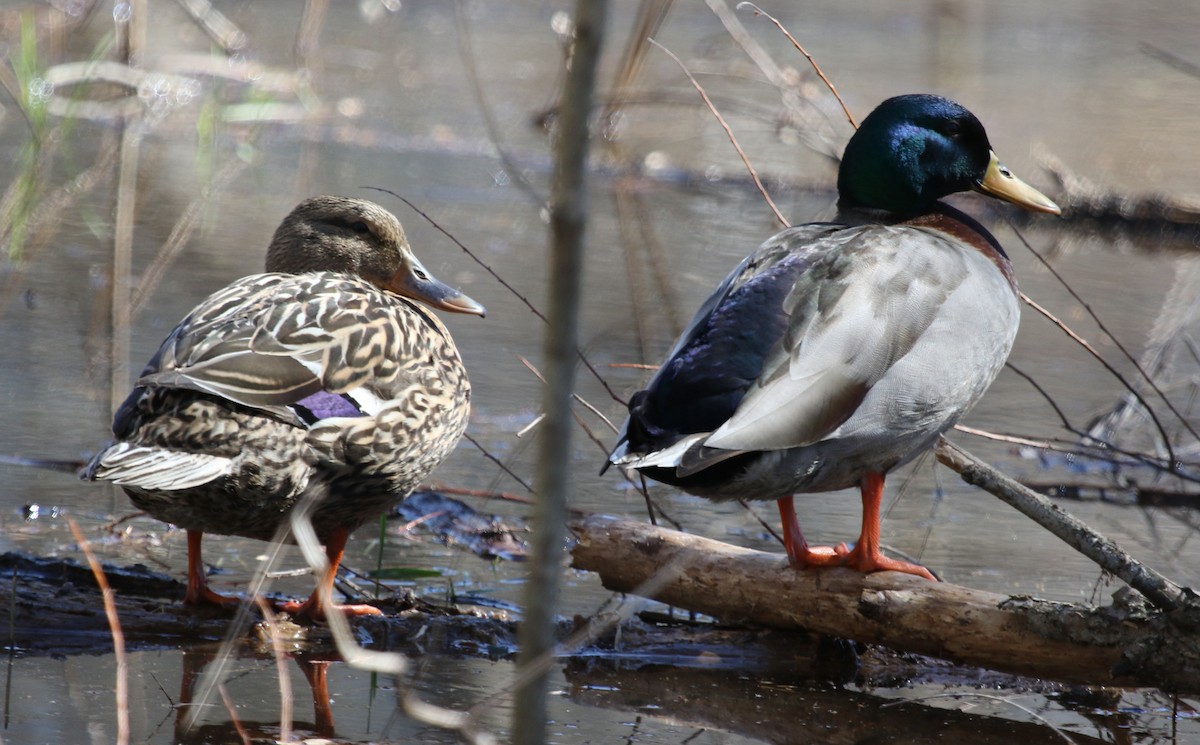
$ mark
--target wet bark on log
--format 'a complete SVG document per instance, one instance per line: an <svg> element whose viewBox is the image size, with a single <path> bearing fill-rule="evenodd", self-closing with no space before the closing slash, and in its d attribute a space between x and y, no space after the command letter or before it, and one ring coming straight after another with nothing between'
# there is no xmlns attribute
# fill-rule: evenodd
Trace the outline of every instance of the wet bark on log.
<svg viewBox="0 0 1200 745"><path fill-rule="evenodd" d="M783 556L742 548L649 525L595 515L572 524L578 540L572 552L574 568L598 573L606 589L636 594L730 622L750 623L780 629L802 629L1011 673L1093 685L1145 685L1183 692L1200 692L1200 635L1190 607L1170 612L1157 611L1131 590L1119 590L1112 605L1096 608L991 593L891 572L863 575L844 568L799 572L789 569Z"/></svg>

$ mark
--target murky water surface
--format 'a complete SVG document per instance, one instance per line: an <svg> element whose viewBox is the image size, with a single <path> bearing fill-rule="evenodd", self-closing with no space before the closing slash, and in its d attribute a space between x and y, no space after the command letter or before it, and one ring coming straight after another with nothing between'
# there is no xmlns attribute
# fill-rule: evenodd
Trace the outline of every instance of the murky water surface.
<svg viewBox="0 0 1200 745"><path fill-rule="evenodd" d="M470 434L521 478L532 479L531 437L515 437L537 414L541 390L520 359L539 360L542 324L524 305L428 223L393 199L360 187L389 187L419 205L536 306L545 295L547 226L531 193L546 194L547 140L533 122L552 103L562 66L562 41L553 30L561 6L533 2L449 3L333 3L309 52L309 76L272 87L269 74L295 72L299 5L262 0L218 5L248 36L245 58L268 68L247 82L199 76L178 55L211 52L205 37L175 4L155 4L142 66L192 76L199 84L155 93L136 161L135 307L124 389L170 328L201 298L236 277L259 270L271 230L298 199L321 192L373 197L398 213L426 266L489 307L488 318L446 317L471 372L476 395ZM771 8L819 60L859 117L889 94L930 90L958 99L981 117L1001 158L1027 180L1056 193L1041 163L1051 156L1081 177L1127 195L1196 195L1199 169L1200 80L1149 55L1145 43L1200 65L1200 18L1190 0L1166 0L1148 6L1118 2L986 3L980 0L911 5L850 1L784 4ZM695 306L739 259L778 228L758 195L746 188L737 156L672 61L653 49L631 95L618 140L596 155L582 338L593 364L621 396L634 391L647 374L611 363L656 362ZM108 304L115 180L111 168L56 215L52 233L30 235L22 259L1 265L0 454L82 458L106 439L111 408ZM942 694L943 685L879 691L879 697L745 675L681 676L646 672L590 677L568 670L554 673L554 742L738 742L860 739L899 720L878 714L887 700ZM927 458L890 480L883 539L962 585L1073 602L1103 599L1113 588L1095 566L987 494L971 489ZM705 4L678 3L657 36L700 75L793 223L829 215L833 169L815 149L841 146L850 130L827 93L809 81L803 107L827 142L781 127L780 94L747 59ZM1159 310L1178 277L1194 276L1196 234L1110 236L1040 218L1021 229L1136 357L1195 301L1186 284L1170 314ZM147 518L104 528L133 509L120 492L32 469L0 465L0 550L76 555L61 514L73 515L106 561L144 562L181 577L186 553L183 536ZM113 741L112 657L17 658L8 665L5 742ZM1085 716L1032 693L1013 702L946 699L929 705L988 713L1026 728L1012 737L1054 740L1029 708L1071 733L1104 739L1200 741L1194 719L1172 719L1169 697L1130 692L1122 721ZM1041 386L1077 428L1116 405L1124 391L1116 378L1027 308L1012 362ZM1200 584L1188 517L1089 501L1068 508L1180 583ZM387 682L335 662L328 676L338 734L348 739L455 740L398 714ZM429 542L392 536L384 562L443 571L414 589L438 598L453 587L518 602L521 567L494 565ZM1126 376L1133 367L1002 221L1013 213L968 196L961 204L991 221L1014 260L1023 290L1079 330ZM171 743L185 655L167 649L132 655L134 741ZM1008 370L965 424L995 432L1071 439L1043 396ZM470 707L511 683L510 664L435 657L422 661L421 694L445 706ZM738 505L715 505L655 486L655 498L689 530L750 547L780 549ZM644 514L642 499L613 474L596 476L604 452L580 435L576 447L573 506L633 516ZM279 716L273 662L242 660L229 685L241 720L273 727ZM47 188L57 190L91 166L117 136L112 122L80 121L62 141ZM806 530L823 543L853 538L860 517L857 495L849 492L798 499ZM100 5L85 26L42 34L41 65L91 58L111 31L110 6ZM524 493L520 485L465 441L436 476L447 485ZM1081 464L1049 470L1006 445L959 434L957 441L1022 478L1051 481L1091 476ZM205 558L225 572L213 580L238 589L257 567L262 544L212 536ZM153 284L149 280L175 223L213 176L229 176L199 213L196 231ZM2 161L20 164L31 126L7 96L0 128ZM778 63L812 78L803 60L764 20L738 15ZM608 596L594 577L571 574L561 612L589 614ZM632 3L614 3L602 88L606 92L634 16ZM585 371L579 392L616 421L621 409ZM0 6L8 57L19 53L18 2ZM377 547L367 529L351 545L346 563L373 567ZM712 693L757 706L757 719L721 717ZM232 738L225 712L213 710L200 740ZM653 241L669 285L655 285L643 247ZM1191 372L1166 371L1182 406L1188 403ZM641 161L657 178L615 178L619 165ZM508 703L502 699L484 722L504 733ZM298 728L312 717L299 693ZM304 594L303 577L278 588ZM771 726L805 719L813 729ZM490 501L482 510L520 513ZM770 504L755 509L774 523Z"/></svg>

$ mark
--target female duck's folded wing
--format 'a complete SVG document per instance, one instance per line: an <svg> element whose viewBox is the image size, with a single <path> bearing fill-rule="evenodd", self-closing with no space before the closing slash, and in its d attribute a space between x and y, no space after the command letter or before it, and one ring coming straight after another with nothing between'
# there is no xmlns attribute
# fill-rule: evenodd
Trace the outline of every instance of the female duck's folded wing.
<svg viewBox="0 0 1200 745"><path fill-rule="evenodd" d="M733 415L704 442L705 447L740 451L786 449L811 444L826 437L853 416L870 391L912 349L969 272L961 254L937 235L908 229L874 226L844 231L851 239L796 281L782 310L789 316L784 335L765 360L761 376L749 388Z"/></svg>
<svg viewBox="0 0 1200 745"><path fill-rule="evenodd" d="M404 335L397 327L398 315L445 333L440 324L407 300L380 291L360 280L333 274L259 275L236 282L207 300L168 337L139 380L139 386L183 388L207 392L249 407L275 410L323 392L338 394L353 390L369 382L385 385L397 378L406 352Z"/></svg>

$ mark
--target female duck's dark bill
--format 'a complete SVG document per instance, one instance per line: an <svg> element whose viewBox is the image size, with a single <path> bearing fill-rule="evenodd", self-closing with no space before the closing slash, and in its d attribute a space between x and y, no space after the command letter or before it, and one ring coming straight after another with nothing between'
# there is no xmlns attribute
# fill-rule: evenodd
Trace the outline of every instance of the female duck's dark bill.
<svg viewBox="0 0 1200 745"><path fill-rule="evenodd" d="M975 184L975 189L980 192L1004 200L1033 211L1057 215L1062 214L1059 206L1040 192L1017 177L999 161L995 153L991 151L989 164L983 179Z"/></svg>
<svg viewBox="0 0 1200 745"><path fill-rule="evenodd" d="M432 276L413 258L409 266L394 274L389 285L393 291L424 303L433 308L450 312L478 315L483 318L486 314L486 308L469 297Z"/></svg>
<svg viewBox="0 0 1200 745"><path fill-rule="evenodd" d="M437 301L429 303L434 307L450 312L454 312L477 315L481 317L486 316L486 310L484 306L456 290L452 290L453 295L440 297Z"/></svg>

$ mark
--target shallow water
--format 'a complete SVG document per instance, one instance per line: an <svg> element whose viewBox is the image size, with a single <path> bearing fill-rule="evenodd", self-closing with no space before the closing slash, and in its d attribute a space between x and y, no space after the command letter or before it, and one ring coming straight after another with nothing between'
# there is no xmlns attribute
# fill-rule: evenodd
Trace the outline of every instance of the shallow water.
<svg viewBox="0 0 1200 745"><path fill-rule="evenodd" d="M545 137L530 121L552 103L563 54L551 26L560 7L533 2L467 3L459 20L448 4L411 2L371 20L361 5L336 4L323 23L307 94L300 96L200 78L199 95L151 116L140 147L132 271L142 277L208 175L237 162L240 169L201 213L196 232L134 314L125 386L176 321L211 290L261 267L263 249L281 215L306 194L341 193L374 198L398 213L427 268L488 306L488 318L447 317L476 387L471 435L522 478L531 479L533 448L515 435L536 416L541 391L519 358L539 359L541 321L439 232L390 196L360 190L365 184L391 188L420 206L537 306L544 296L546 226L538 207L497 156L480 108L485 105L520 175L544 195L549 165ZM1197 194L1200 81L1139 51L1144 41L1200 64L1200 18L1187 0L1167 0L1148 8L1116 2L1010 3L950 2L882 8L868 2L822 2L772 9L818 59L859 117L888 94L930 89L951 96L978 113L1003 161L1027 180L1054 193L1037 155L1048 151L1079 175L1125 194ZM742 256L777 229L760 197L745 186L736 154L672 62L651 50L617 142L596 152L582 339L590 360L622 397L634 391L647 374L610 363L656 362L669 347L674 329ZM1 271L1 455L83 458L107 438L110 403L108 304L114 181L81 195L53 221L55 230ZM947 580L979 588L1070 601L1102 601L1114 588L1092 564L987 494L969 488L928 458L890 479L883 540L939 570ZM832 208L832 168L826 159L776 132L780 101L704 4L680 3L657 36L700 75L793 223L823 217ZM1135 356L1141 355L1175 275L1191 262L1197 234L1115 236L1043 217L1021 228ZM121 493L53 473L0 464L0 550L76 555L60 514L72 514L107 561L145 563L182 576L184 537L147 518L105 527L133 510ZM96 742L112 741L112 658L16 659L10 667L7 742L51 742L85 733ZM734 742L788 739L769 728L731 734L718 716L672 705L696 695L693 689L640 704L573 683L556 671L554 742L650 741ZM1047 389L1067 418L1080 427L1115 404L1123 390L1113 376L1027 308L1012 362ZM1182 584L1200 584L1190 528L1173 513L1140 511L1092 501L1067 508ZM517 602L522 568L490 564L431 542L392 536L384 552L386 564L438 568L445 576L416 586L432 596L470 590ZM340 737L450 740L396 714L389 695L370 697L369 675L335 664L329 682ZM182 655L168 650L135 653L135 741L171 742ZM1006 370L965 424L1029 437L1066 436L1054 412L1026 382ZM995 234L1010 249L1023 290L1075 327L1127 376L1132 367L1006 226L997 223ZM284 71L294 70L295 4L263 1L219 6L247 33L247 58ZM419 678L422 695L448 706L468 706L511 682L509 663L432 658ZM655 486L654 497L689 530L750 547L780 549L738 505L715 505ZM596 476L604 452L579 435L572 506L640 517L643 499L613 474ZM175 5L162 5L150 23L145 68L166 68L182 49L208 54L208 43ZM799 498L805 529L819 542L837 542L857 533L858 498L850 492ZM860 698L804 699L778 695L779 682L754 680L715 689L734 697L769 696L760 717L785 720L796 705L847 711L820 726L859 721ZM1114 729L1071 713L1054 719L1071 733L1132 732L1133 742L1172 736L1171 715L1129 693L1130 720ZM435 477L456 487L525 492L466 441ZM240 670L239 713L246 721L278 721L273 665L251 660ZM54 190L88 166L114 130L111 123L80 122L46 182ZM214 536L206 540L206 559L225 571L213 581L236 590L256 570L263 545ZM265 99L311 106L302 124L212 122L204 118L224 104ZM87 25L42 40L43 63L86 59L111 23L104 5ZM1074 477L1070 468L1045 469L1006 446L959 434L954 439L1018 476L1050 481ZM609 595L588 575L568 575L562 614L590 613ZM669 289L627 268L622 228L636 234L634 266L645 267L647 234L659 241ZM809 75L802 59L762 19L738 15L778 62ZM24 119L6 98L0 150L14 164L30 135ZM810 82L817 118L837 146L850 131L830 97ZM632 22L632 8L621 3L610 18L604 89ZM621 409L587 373L579 373L579 392L616 421ZM371 530L362 530L345 561L368 568L377 560ZM465 37L479 66L482 104L470 86L459 44ZM960 204L990 220L1014 213L967 196ZM644 163L654 178L616 177L628 161ZM1195 720L1182 718L1178 740L1200 739ZM1042 713L1061 711L1046 698L1023 702ZM1006 704L999 716L1026 723L1033 718ZM504 732L506 711L501 704L487 725ZM514 515L520 511L492 500L476 507ZM309 585L300 577L278 587L302 595ZM935 682L914 687L914 698L944 690ZM617 674L608 685L634 690L636 680ZM196 142L206 126L216 126L212 146ZM769 523L776 521L770 504L755 507ZM3 26L10 50L19 46L11 26Z"/></svg>

